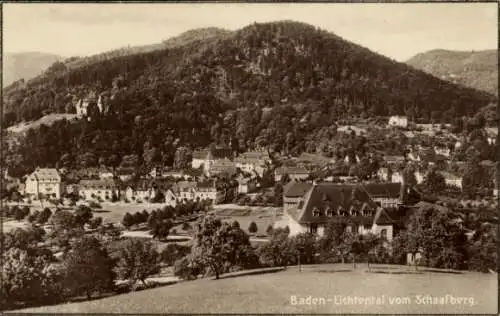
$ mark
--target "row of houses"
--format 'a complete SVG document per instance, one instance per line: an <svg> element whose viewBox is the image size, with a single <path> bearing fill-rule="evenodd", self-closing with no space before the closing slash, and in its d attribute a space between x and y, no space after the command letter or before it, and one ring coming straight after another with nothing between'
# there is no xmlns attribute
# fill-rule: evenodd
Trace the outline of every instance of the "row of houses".
<svg viewBox="0 0 500 316"><path fill-rule="evenodd" d="M244 172L252 175L256 177L262 177L271 161L268 153L261 151L247 152L239 154L234 153L230 148L221 147L223 148L212 148L205 150L198 150L193 152L193 155L191 167L194 169L202 169L205 175L209 176L214 176L219 174L226 173L231 176L237 173L238 169Z"/></svg>
<svg viewBox="0 0 500 316"><path fill-rule="evenodd" d="M80 198L86 200L95 200L110 201L118 199L125 199L129 201L151 201L161 194L165 197L165 204L174 205L180 201L187 200L208 199L215 203L221 202L225 192L216 187L215 181L193 181L181 180L177 182L162 181L157 179L146 179L134 182L133 184L124 184L112 178L80 180L77 184L64 185L61 175L57 169L47 168L37 168L34 172L27 177L25 189L23 193L32 198L37 199L41 197L47 198L60 199L66 193L71 194L75 194ZM244 179L240 179L241 184L237 189L243 191L251 191L254 186L254 182Z"/></svg>

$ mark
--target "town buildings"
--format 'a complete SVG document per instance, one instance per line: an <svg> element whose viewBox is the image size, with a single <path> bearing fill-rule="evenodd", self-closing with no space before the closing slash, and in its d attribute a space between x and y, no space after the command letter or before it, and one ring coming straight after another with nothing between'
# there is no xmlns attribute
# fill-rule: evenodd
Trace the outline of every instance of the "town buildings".
<svg viewBox="0 0 500 316"><path fill-rule="evenodd" d="M78 193L79 197L85 200L97 200L108 201L112 200L114 196L119 198L120 192L119 188L117 184L114 180L81 180L78 184Z"/></svg>
<svg viewBox="0 0 500 316"><path fill-rule="evenodd" d="M25 190L25 194L29 195L37 199L41 196L51 198L60 199L63 191L63 186L60 175L57 169L49 168L37 168L34 172L27 176Z"/></svg>

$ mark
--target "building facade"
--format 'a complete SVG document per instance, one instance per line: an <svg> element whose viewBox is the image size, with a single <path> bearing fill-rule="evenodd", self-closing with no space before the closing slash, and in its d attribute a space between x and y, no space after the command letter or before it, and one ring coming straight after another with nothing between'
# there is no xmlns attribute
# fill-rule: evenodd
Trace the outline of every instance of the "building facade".
<svg viewBox="0 0 500 316"><path fill-rule="evenodd" d="M51 198L60 199L63 192L63 186L60 175L57 169L49 168L37 168L34 172L27 176L25 184L25 194L33 197L37 200L40 196Z"/></svg>
<svg viewBox="0 0 500 316"><path fill-rule="evenodd" d="M408 118L405 116L392 116L389 118L388 125L388 126L393 127L401 127L406 128L408 125Z"/></svg>

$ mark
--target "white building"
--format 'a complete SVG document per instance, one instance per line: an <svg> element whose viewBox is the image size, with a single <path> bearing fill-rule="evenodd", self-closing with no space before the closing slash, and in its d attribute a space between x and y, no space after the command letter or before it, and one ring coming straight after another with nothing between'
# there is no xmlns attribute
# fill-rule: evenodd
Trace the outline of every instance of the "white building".
<svg viewBox="0 0 500 316"><path fill-rule="evenodd" d="M378 170L377 175L379 179L380 180L385 182L402 183L403 183L403 177L401 173L397 171L392 171L391 169L384 167L383 167Z"/></svg>
<svg viewBox="0 0 500 316"><path fill-rule="evenodd" d="M96 200L109 201L113 199L113 196L119 197L119 188L113 180L81 180L78 185L78 194L82 199L89 200Z"/></svg>
<svg viewBox="0 0 500 316"><path fill-rule="evenodd" d="M298 205L289 207L284 211L284 217L288 223L291 236L306 232L313 233L323 237L326 225L330 222L351 220L347 229L360 234L365 234L369 232L382 236L391 242L393 236L393 221L382 208L377 205L363 188L358 185L344 185L325 183L321 183L311 187L299 201Z"/></svg>
<svg viewBox="0 0 500 316"><path fill-rule="evenodd" d="M390 127L401 127L406 128L408 125L408 118L405 116L392 116L389 118L388 125Z"/></svg>
<svg viewBox="0 0 500 316"><path fill-rule="evenodd" d="M60 199L63 191L63 185L61 181L61 177L59 173L56 169L50 168L37 168L33 173L27 176L25 190L25 194L29 195L37 199L41 195L47 197Z"/></svg>
<svg viewBox="0 0 500 316"><path fill-rule="evenodd" d="M462 189L462 178L448 172L441 171L440 174L444 177L446 185L449 186L458 188Z"/></svg>
<svg viewBox="0 0 500 316"><path fill-rule="evenodd" d="M267 152L246 152L239 155L234 161L236 163L236 167L244 172L256 175L262 178L267 166L267 164L271 161L269 156Z"/></svg>

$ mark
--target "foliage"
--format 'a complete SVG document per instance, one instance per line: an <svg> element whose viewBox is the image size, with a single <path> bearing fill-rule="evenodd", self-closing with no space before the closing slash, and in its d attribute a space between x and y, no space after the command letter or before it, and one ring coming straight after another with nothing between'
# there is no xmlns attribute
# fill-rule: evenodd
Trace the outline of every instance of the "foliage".
<svg viewBox="0 0 500 316"><path fill-rule="evenodd" d="M31 253L27 250L13 247L4 251L2 255L2 269L1 296L2 305L9 305L18 302L33 302L44 303L57 301L60 295L57 291L58 276L56 272L50 268L50 262L47 257Z"/></svg>
<svg viewBox="0 0 500 316"><path fill-rule="evenodd" d="M432 168L425 176L422 184L426 190L429 194L439 194L443 192L446 188L446 184L445 181L444 176L439 173L436 168Z"/></svg>
<svg viewBox="0 0 500 316"><path fill-rule="evenodd" d="M113 271L115 264L114 260L110 258L106 250L96 238L92 236L83 236L75 241L70 252L66 256L63 261L63 267L65 275L65 288L73 295L86 295L89 300L94 293L103 293L114 288L114 282L115 274Z"/></svg>
<svg viewBox="0 0 500 316"><path fill-rule="evenodd" d="M256 223L255 222L251 222L249 225L248 230L250 233L256 233L258 231L258 227Z"/></svg>
<svg viewBox="0 0 500 316"><path fill-rule="evenodd" d="M128 229L133 225L134 225L135 221L133 216L129 213L127 212L124 216L122 220L122 225Z"/></svg>
<svg viewBox="0 0 500 316"><path fill-rule="evenodd" d="M47 222L52 214L51 210L48 208L44 208L39 214L37 218L37 223L42 225L46 223L48 223Z"/></svg>
<svg viewBox="0 0 500 316"><path fill-rule="evenodd" d="M498 238L497 233L498 231L497 226L486 223L484 223L474 234L468 248L469 265L469 269L484 272L488 272L489 270L498 271Z"/></svg>
<svg viewBox="0 0 500 316"><path fill-rule="evenodd" d="M258 259L255 255L247 234L239 228L233 227L227 223L210 215L202 217L195 228L193 244L190 256L191 260L197 263L203 270L206 273L214 274L216 279L223 273L237 266L244 268L254 267L258 265Z"/></svg>
<svg viewBox="0 0 500 316"><path fill-rule="evenodd" d="M166 240L170 232L170 229L174 226L172 221L170 220L156 220L151 227L151 233L153 236L153 238L157 238L160 240Z"/></svg>
<svg viewBox="0 0 500 316"><path fill-rule="evenodd" d="M193 260L194 258L189 255L175 261L174 268L174 275L182 279L187 280L191 280L196 279L199 274L203 273L203 269L201 265L197 261Z"/></svg>
<svg viewBox="0 0 500 316"><path fill-rule="evenodd" d="M190 253L191 249L190 247L177 244L168 244L166 248L161 252L161 260L168 265L174 265L177 260L181 259Z"/></svg>
<svg viewBox="0 0 500 316"><path fill-rule="evenodd" d="M118 274L122 280L123 279L129 280L130 284L134 285L137 281L141 281L145 285L146 278L159 272L160 269L159 262L160 257L158 253L151 242L134 239L130 239L121 250L117 265Z"/></svg>
<svg viewBox="0 0 500 316"><path fill-rule="evenodd" d="M93 216L92 211L89 207L82 205L76 209L74 216L74 219L77 225L81 227L82 227L86 224L89 223Z"/></svg>
<svg viewBox="0 0 500 316"><path fill-rule="evenodd" d="M424 259L423 264L431 267L444 268L462 269L466 263L467 255L467 238L464 230L462 226L458 224L456 216L448 210L438 210L433 207L425 207L414 213L410 218L406 230L401 238L403 242L397 244L404 249L396 249L396 252L401 253L405 252L415 254L420 251Z"/></svg>
<svg viewBox="0 0 500 316"><path fill-rule="evenodd" d="M289 230L281 228L275 228L272 233L271 239L267 242L259 246L257 250L261 263L268 266L278 267L283 266L287 266L296 263L296 249L294 248L290 238L289 237Z"/></svg>

